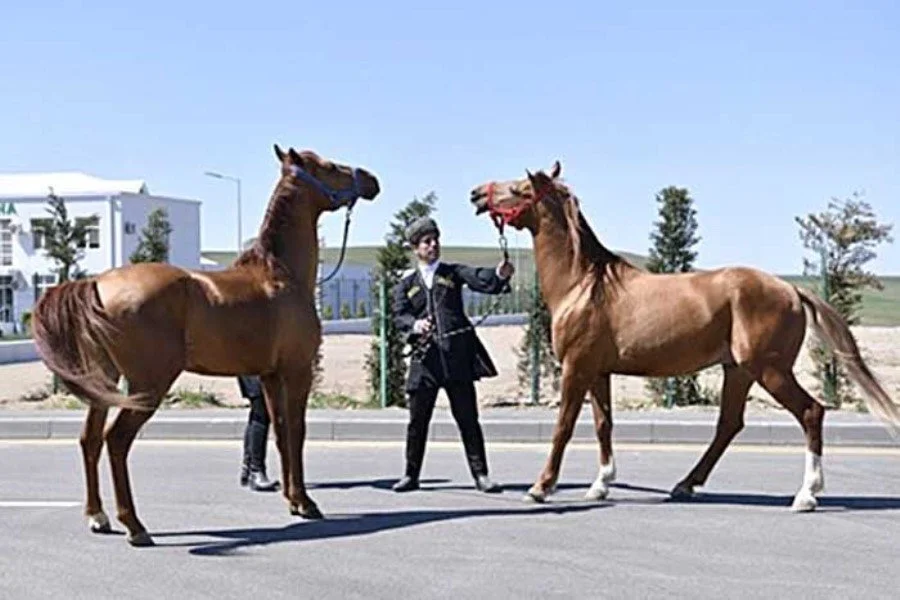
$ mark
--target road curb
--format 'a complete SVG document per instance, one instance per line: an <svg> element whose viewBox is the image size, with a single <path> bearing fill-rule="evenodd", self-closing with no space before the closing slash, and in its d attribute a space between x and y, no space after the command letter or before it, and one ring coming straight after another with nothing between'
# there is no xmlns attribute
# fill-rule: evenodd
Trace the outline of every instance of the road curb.
<svg viewBox="0 0 900 600"><path fill-rule="evenodd" d="M247 415L237 413L232 417L158 414L146 424L139 435L139 439L156 440L242 440ZM617 421L614 428L614 442L643 443L710 443L715 431L715 419L706 420L630 419ZM407 421L403 418L357 418L352 416L338 418L309 417L307 421L307 439L333 441L405 441ZM0 416L0 440L78 439L83 423L83 415L13 416ZM481 421L486 441L531 443L551 441L556 419L512 419L486 418ZM893 438L888 430L878 423L825 423L824 442L826 446L900 447L900 439ZM804 438L799 426L794 422L762 420L747 423L734 443L750 445L803 445ZM450 418L436 418L432 421L429 438L438 441L459 441L459 433L455 423ZM580 442L596 440L592 421L580 420L577 424L572 439Z"/></svg>

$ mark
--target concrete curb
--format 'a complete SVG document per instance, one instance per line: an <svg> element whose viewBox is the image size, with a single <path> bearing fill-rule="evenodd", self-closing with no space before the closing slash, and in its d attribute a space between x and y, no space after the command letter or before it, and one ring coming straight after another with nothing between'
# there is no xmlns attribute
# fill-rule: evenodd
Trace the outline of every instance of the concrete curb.
<svg viewBox="0 0 900 600"><path fill-rule="evenodd" d="M202 415L192 416L158 413L142 429L138 439L157 440L242 440L247 414L237 410L234 415ZM307 435L310 440L345 441L405 441L407 423L405 413L395 413L382 418L369 416L358 417L350 413L345 416L309 416L307 423ZM672 443L710 443L715 431L715 416L702 419L650 419L630 418L617 420L614 429L614 442L667 444ZM78 439L85 415L79 413L71 415L0 415L0 440ZM550 441L555 423L555 415L547 414L540 418L481 418L484 434L488 442L546 443ZM825 421L824 444L830 446L900 447L900 438L895 439L885 427L876 422L832 422ZM778 419L749 421L734 443L752 445L803 445L804 439L798 424ZM459 441L459 434L454 422L446 416L435 415L431 425L430 440ZM592 421L580 418L573 436L573 441L590 442L596 440Z"/></svg>

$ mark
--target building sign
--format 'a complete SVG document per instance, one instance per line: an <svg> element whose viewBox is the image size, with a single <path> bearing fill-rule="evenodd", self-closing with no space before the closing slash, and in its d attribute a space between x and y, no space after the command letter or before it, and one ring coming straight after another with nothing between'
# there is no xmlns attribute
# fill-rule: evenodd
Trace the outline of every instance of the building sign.
<svg viewBox="0 0 900 600"><path fill-rule="evenodd" d="M6 203L0 202L0 215L10 216L13 215L17 215L15 204L11 203Z"/></svg>

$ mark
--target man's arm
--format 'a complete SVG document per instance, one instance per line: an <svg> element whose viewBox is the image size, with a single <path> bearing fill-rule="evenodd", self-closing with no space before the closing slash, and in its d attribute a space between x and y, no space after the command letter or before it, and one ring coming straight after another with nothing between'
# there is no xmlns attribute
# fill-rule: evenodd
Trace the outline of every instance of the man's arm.
<svg viewBox="0 0 900 600"><path fill-rule="evenodd" d="M461 279L474 291L487 294L501 294L510 292L511 288L509 283L510 279L498 276L498 268L472 267L464 265L453 265L457 276Z"/></svg>
<svg viewBox="0 0 900 600"><path fill-rule="evenodd" d="M401 279L395 286L393 292L392 312L395 324L403 339L407 340L413 330L414 323L416 319L412 313L412 306L407 295L405 281Z"/></svg>

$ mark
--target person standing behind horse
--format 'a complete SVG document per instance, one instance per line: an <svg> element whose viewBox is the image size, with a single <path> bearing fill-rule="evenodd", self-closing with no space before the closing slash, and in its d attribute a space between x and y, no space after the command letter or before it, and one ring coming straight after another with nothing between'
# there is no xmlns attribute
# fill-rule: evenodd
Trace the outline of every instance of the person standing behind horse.
<svg viewBox="0 0 900 600"><path fill-rule="evenodd" d="M436 222L428 217L422 217L408 226L406 237L417 258L417 268L405 273L393 290L393 313L395 322L400 332L412 346L421 350L412 354L406 385L410 418L407 430L405 475L392 487L393 491L402 492L418 489L429 426L438 392L442 387L448 396L452 413L460 432L470 470L478 490L490 493L500 492L501 488L489 479L484 440L478 417L477 397L474 382L480 378L497 376L497 371L487 351L477 336L463 309L462 288L464 284L474 291L490 294L509 293L509 278L515 273L512 264L504 260L495 270L440 262L440 233Z"/></svg>
<svg viewBox="0 0 900 600"><path fill-rule="evenodd" d="M265 464L270 420L265 403L264 395L260 379L256 376L249 376L239 375L238 382L242 397L250 400L250 410L245 428L243 448L243 459L240 477L240 485L249 487L252 491L274 491L278 489L280 483L268 479Z"/></svg>

